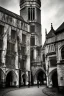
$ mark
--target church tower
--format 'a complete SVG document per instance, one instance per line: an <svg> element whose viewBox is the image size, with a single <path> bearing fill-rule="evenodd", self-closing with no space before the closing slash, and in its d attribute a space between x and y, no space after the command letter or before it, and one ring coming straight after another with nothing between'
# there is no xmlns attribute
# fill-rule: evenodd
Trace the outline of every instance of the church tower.
<svg viewBox="0 0 64 96"><path fill-rule="evenodd" d="M30 40L31 44L30 42L31 46L30 44L31 48L30 51L31 51L30 55L31 54L30 58L32 59L30 59L31 63L30 66L31 64L31 72L32 76L30 77L34 76L35 73L36 75L36 71L40 68L42 67L41 60L41 49L42 41L41 36L42 38L41 31L41 8L40 10L41 6L41 0L20 0L20 16L22 16L24 20L30 24L31 39ZM31 82L33 83L32 80Z"/></svg>
<svg viewBox="0 0 64 96"><path fill-rule="evenodd" d="M30 23L30 31L31 33L36 35L37 37L37 40L35 40L35 45L36 45L40 46L41 44L41 8L40 10L41 6L41 0L20 0L20 16L22 16L25 21L29 23ZM37 35L38 35L39 36L37 36Z"/></svg>

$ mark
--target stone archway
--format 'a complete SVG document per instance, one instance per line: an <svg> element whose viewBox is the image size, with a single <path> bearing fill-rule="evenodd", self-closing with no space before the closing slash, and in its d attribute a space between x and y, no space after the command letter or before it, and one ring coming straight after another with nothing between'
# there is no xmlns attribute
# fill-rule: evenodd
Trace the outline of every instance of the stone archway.
<svg viewBox="0 0 64 96"><path fill-rule="evenodd" d="M39 68L36 72L35 77L36 75L36 80L40 82L41 85L43 85L45 80L46 80L46 76L45 71L41 68Z"/></svg>
<svg viewBox="0 0 64 96"><path fill-rule="evenodd" d="M26 84L26 74L22 74L22 82L23 84L21 85L25 86Z"/></svg>
<svg viewBox="0 0 64 96"><path fill-rule="evenodd" d="M15 72L13 71L9 71L6 77L6 87L11 87L16 86L17 76Z"/></svg>
<svg viewBox="0 0 64 96"><path fill-rule="evenodd" d="M5 86L5 75L2 69L0 67L0 88Z"/></svg>
<svg viewBox="0 0 64 96"><path fill-rule="evenodd" d="M37 79L40 83L41 85L44 84L45 77L46 77L44 72L41 70L39 70L37 75Z"/></svg>
<svg viewBox="0 0 64 96"><path fill-rule="evenodd" d="M58 79L57 72L57 68L54 69L50 72L48 76L48 81L49 79L48 85L54 87L58 87Z"/></svg>

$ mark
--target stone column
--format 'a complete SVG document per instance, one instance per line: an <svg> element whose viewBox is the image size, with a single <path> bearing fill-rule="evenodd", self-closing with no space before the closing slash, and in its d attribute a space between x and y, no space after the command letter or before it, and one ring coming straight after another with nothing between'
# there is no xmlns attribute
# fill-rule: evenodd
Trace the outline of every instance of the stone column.
<svg viewBox="0 0 64 96"><path fill-rule="evenodd" d="M34 60L36 60L37 54L36 48L34 48Z"/></svg>
<svg viewBox="0 0 64 96"><path fill-rule="evenodd" d="M6 86L6 79L4 77L2 80L2 87L5 88Z"/></svg>
<svg viewBox="0 0 64 96"><path fill-rule="evenodd" d="M29 77L28 72L30 72L31 68L30 70L30 36L31 35L27 34L26 39L26 57L27 55L26 59L26 63L25 61L26 67L26 73L28 77L28 80L30 76ZM26 83L27 82L31 80L29 80L27 81L27 77L26 79Z"/></svg>
<svg viewBox="0 0 64 96"><path fill-rule="evenodd" d="M0 81L2 85L3 89L6 85L6 79L5 72L5 68L3 68L3 69L0 74L1 74L1 78L0 76L1 80L2 81Z"/></svg>
<svg viewBox="0 0 64 96"><path fill-rule="evenodd" d="M4 28L3 41L2 56L1 59L2 57L1 61L2 59L3 69L4 73L2 75L2 87L5 87L6 85L6 80L4 72L5 74L6 72L6 63L5 65L6 61L6 57L7 45L7 35L9 31L9 25L5 24Z"/></svg>
<svg viewBox="0 0 64 96"><path fill-rule="evenodd" d="M46 74L47 78L46 76L47 80L47 87L49 87L49 66L50 68L49 63L49 58L47 58L46 61Z"/></svg>
<svg viewBox="0 0 64 96"><path fill-rule="evenodd" d="M19 86L19 67L18 63L19 65L18 58L18 46L17 41L16 39L15 48L15 54L16 52L15 57L15 67L17 76L16 85L17 86Z"/></svg>
<svg viewBox="0 0 64 96"><path fill-rule="evenodd" d="M47 77L47 88L49 86L48 75Z"/></svg>
<svg viewBox="0 0 64 96"><path fill-rule="evenodd" d="M4 28L3 40L3 44L2 57L2 61L3 67L7 66L5 64L6 56L7 44L7 34L9 30L9 26L7 25L5 25Z"/></svg>
<svg viewBox="0 0 64 96"><path fill-rule="evenodd" d="M15 54L16 52L15 57L15 67L17 70L19 66L18 65L18 46L17 41L16 39L15 48Z"/></svg>
<svg viewBox="0 0 64 96"><path fill-rule="evenodd" d="M17 81L15 82L17 82L16 86L20 87L21 85L21 73L20 66L19 57L20 59L18 52L18 43L16 39L15 48L16 55L15 58L15 67L17 71L16 70L17 76ZM18 30L17 28L17 34L19 39L19 43L22 43L22 30Z"/></svg>

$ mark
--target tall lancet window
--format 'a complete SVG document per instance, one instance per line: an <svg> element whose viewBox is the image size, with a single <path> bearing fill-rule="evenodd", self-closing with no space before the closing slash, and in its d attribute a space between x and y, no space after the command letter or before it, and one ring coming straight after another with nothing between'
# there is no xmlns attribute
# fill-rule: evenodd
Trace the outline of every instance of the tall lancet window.
<svg viewBox="0 0 64 96"><path fill-rule="evenodd" d="M32 21L35 20L35 8L28 8L28 20Z"/></svg>

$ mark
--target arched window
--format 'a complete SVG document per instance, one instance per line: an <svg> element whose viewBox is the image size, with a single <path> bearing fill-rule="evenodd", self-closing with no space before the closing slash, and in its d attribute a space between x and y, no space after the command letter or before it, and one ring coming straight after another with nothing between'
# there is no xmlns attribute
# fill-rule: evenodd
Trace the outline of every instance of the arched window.
<svg viewBox="0 0 64 96"><path fill-rule="evenodd" d="M35 20L35 8L28 8L28 20L31 20L29 21Z"/></svg>
<svg viewBox="0 0 64 96"><path fill-rule="evenodd" d="M61 50L61 56L63 60L64 58L64 46Z"/></svg>

